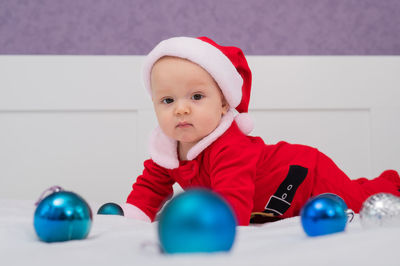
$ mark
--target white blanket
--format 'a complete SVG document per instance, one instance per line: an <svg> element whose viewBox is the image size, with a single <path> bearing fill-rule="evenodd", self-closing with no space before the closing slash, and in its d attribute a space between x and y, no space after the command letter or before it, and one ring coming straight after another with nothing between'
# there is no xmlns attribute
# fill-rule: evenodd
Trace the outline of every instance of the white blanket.
<svg viewBox="0 0 400 266"><path fill-rule="evenodd" d="M311 238L306 236L302 229L299 217L297 217L259 226L238 227L235 242L231 251L226 253L175 255L167 255L160 253L157 235L157 224L131 220L118 216L96 215L99 204L91 204L93 213L93 222L91 231L87 239L49 244L39 241L35 233L33 226L34 201L8 200L0 200L0 264L5 266L14 265L24 265L57 266L66 265L70 266L83 265L128 265L132 266L143 265L149 266L178 265L202 266L221 265L328 265L400 265L400 227L369 229L361 228L358 215L347 227L345 232L331 235Z"/></svg>

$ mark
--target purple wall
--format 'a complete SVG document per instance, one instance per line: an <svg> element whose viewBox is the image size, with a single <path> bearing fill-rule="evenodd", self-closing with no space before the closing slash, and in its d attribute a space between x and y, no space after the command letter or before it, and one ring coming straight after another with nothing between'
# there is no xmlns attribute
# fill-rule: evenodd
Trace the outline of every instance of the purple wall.
<svg viewBox="0 0 400 266"><path fill-rule="evenodd" d="M400 0L205 0L199 1L179 0L42 0L0 0L0 54L67 54L88 55L93 54L120 55L145 54L159 41L168 37L184 35L191 36L207 35L223 45L235 45L241 47L246 54L255 55L400 55Z"/></svg>

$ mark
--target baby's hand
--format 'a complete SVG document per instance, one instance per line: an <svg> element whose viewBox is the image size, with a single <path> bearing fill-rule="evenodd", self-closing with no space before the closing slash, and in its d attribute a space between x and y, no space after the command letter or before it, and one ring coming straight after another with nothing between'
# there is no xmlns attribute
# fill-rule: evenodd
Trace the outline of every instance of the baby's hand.
<svg viewBox="0 0 400 266"><path fill-rule="evenodd" d="M122 207L124 212L124 216L128 218L144 221L149 222L151 222L151 219L141 210L135 206L131 204L125 203Z"/></svg>

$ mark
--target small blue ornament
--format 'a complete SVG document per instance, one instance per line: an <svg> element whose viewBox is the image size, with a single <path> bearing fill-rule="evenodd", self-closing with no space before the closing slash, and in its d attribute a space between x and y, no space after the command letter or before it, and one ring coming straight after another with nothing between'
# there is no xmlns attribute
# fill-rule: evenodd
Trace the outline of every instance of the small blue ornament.
<svg viewBox="0 0 400 266"><path fill-rule="evenodd" d="M317 236L335 233L344 231L347 223L347 205L339 199L342 199L339 197L333 197L332 194L322 194L309 200L302 209L300 214L301 218L301 222L305 233L309 236Z"/></svg>
<svg viewBox="0 0 400 266"><path fill-rule="evenodd" d="M78 239L82 239L86 238L90 230L92 222L92 213L90 207L84 199L75 193L61 190L63 189L59 187L52 187L42 193L42 197L50 189L53 193L38 201L34 216L34 227L39 239L45 242L57 242Z"/></svg>
<svg viewBox="0 0 400 266"><path fill-rule="evenodd" d="M124 214L123 210L118 204L110 202L110 203L103 204L99 209L97 213L97 214L106 215L119 215L124 216Z"/></svg>
<svg viewBox="0 0 400 266"><path fill-rule="evenodd" d="M229 251L233 244L236 232L236 219L229 205L219 196L209 190L203 189L192 189L177 196L170 201L165 207L160 216L158 227L158 234L160 242L164 252L169 253L217 252L222 251Z"/></svg>

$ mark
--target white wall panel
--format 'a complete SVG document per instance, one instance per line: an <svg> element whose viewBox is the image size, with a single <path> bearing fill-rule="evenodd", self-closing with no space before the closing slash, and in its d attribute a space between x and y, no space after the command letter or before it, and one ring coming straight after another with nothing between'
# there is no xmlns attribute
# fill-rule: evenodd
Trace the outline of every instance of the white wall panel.
<svg viewBox="0 0 400 266"><path fill-rule="evenodd" d="M331 108L346 108L344 109L379 107L398 107L400 95L400 57L385 57L373 56L369 57L353 56L263 56L248 57L249 64L252 69L254 85L251 103L254 108Z"/></svg>
<svg viewBox="0 0 400 266"><path fill-rule="evenodd" d="M371 136L372 134L371 143L372 167L375 175L386 169L394 169L398 171L400 170L400 108L373 108L371 111Z"/></svg>
<svg viewBox="0 0 400 266"><path fill-rule="evenodd" d="M262 137L266 143L273 144L283 140L292 143L308 145L317 148L332 158L339 167L351 178L366 177L371 177L370 138L370 115L368 110L268 110L266 111L259 110L251 112L257 127L253 133Z"/></svg>
<svg viewBox="0 0 400 266"><path fill-rule="evenodd" d="M129 184L133 181L137 173L135 166L139 152L137 146L137 112L2 112L0 116L1 129L0 134L0 197L17 198L31 198L38 197L42 190L53 185L58 185L76 191L80 191L92 199L117 200L125 197L130 190Z"/></svg>
<svg viewBox="0 0 400 266"><path fill-rule="evenodd" d="M156 121L149 98L142 86L140 68L144 57L138 56L0 56L0 198L36 198L45 188L56 184L78 192L90 200L124 202L137 175L141 173L143 162L148 157L147 144L150 131L155 127ZM275 143L281 140L314 146L331 157L352 178L363 176L374 177L388 167L400 171L400 74L400 57L300 56L293 57L279 56L249 56L248 60L253 72L253 88L250 112L255 120L256 128L253 134L262 136L267 143Z"/></svg>
<svg viewBox="0 0 400 266"><path fill-rule="evenodd" d="M118 110L133 109L148 106L150 101L142 88L142 83L140 78L142 57L138 56L0 56L0 109L6 110L95 110L114 109Z"/></svg>

